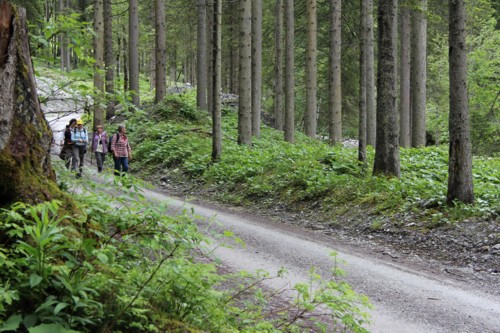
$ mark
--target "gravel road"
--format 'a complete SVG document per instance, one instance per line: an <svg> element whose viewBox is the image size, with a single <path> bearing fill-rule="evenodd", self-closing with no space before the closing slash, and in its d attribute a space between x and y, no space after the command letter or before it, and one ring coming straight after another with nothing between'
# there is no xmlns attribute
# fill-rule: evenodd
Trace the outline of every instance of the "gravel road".
<svg viewBox="0 0 500 333"><path fill-rule="evenodd" d="M236 269L252 271L262 268L274 274L284 266L288 271L287 281L273 280L268 282L270 287L282 287L284 283L293 284L307 281L309 268L315 266L318 272L327 276L332 263L330 253L336 250L339 259L346 262L341 265L348 275L344 279L351 284L355 290L368 296L375 307L371 312L372 322L369 329L373 332L500 332L500 299L496 296L482 292L469 285L429 272L423 272L389 260L382 260L364 252L361 248L351 248L343 244L338 244L332 239L301 228L270 221L244 213L206 204L193 204L157 192L145 190L145 197L167 203L174 211L184 208L193 209L201 218L200 224L202 228L211 229L230 230L243 240L246 246L218 247L215 253L226 266ZM213 224L214 215L219 223Z"/></svg>

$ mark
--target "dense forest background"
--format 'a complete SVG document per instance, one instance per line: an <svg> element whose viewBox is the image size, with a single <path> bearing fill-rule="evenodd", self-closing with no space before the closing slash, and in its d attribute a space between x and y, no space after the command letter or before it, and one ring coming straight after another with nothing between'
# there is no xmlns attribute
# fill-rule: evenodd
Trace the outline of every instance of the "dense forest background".
<svg viewBox="0 0 500 333"><path fill-rule="evenodd" d="M490 0L467 1L467 44L468 84L473 150L474 154L494 154L500 150L498 110L499 106L499 18L500 4ZM96 1L87 0L25 1L15 1L28 9L34 55L52 65L60 63L68 71L92 68L94 54L92 24ZM448 8L440 1L428 0L425 15L427 26L424 42L427 48L426 109L426 144L444 144L448 139L449 84L448 67ZM199 15L198 10L203 2L183 0L167 0L165 4L166 59L167 85L174 85L181 82L197 85L197 59ZM341 10L341 49L342 137L354 138L358 136L359 95L360 9L361 1L344 1ZM109 100L120 100L116 97L129 88L127 72L129 33L129 1L105 1L106 14L104 34L108 57L105 65L114 72L105 74L114 83L106 88ZM317 1L317 135L328 136L330 5L328 1ZM275 115L276 15L280 1L264 1L262 11L262 108L267 114ZM239 5L237 1L222 1L222 92L238 93L238 63ZM295 37L294 45L295 65L295 122L297 130L304 130L306 98L307 1L294 1ZM140 76L154 87L155 75L155 1L139 1L138 6L138 60ZM424 1L400 1L399 10L402 16L405 8L418 13ZM154 96L146 86L141 86L141 99L143 103L152 102ZM377 36L377 19L374 23L374 35ZM371 14L376 18L377 2Z"/></svg>

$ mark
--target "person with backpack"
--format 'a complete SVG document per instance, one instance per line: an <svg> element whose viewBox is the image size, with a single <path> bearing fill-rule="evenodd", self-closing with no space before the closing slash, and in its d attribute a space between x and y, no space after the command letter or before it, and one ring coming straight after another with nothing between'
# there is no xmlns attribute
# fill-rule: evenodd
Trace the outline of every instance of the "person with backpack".
<svg viewBox="0 0 500 333"><path fill-rule="evenodd" d="M60 155L63 159L65 161L65 165L67 169L69 169L72 156L73 143L71 140L71 132L76 126L77 119L71 119L68 125L67 124L65 129L64 136L64 140L62 148L62 151Z"/></svg>
<svg viewBox="0 0 500 333"><path fill-rule="evenodd" d="M107 134L104 130L102 125L97 125L96 127L97 131L94 133L92 141L92 150L95 154L98 171L99 173L102 172L106 154L108 151L108 139Z"/></svg>
<svg viewBox="0 0 500 333"><path fill-rule="evenodd" d="M117 133L112 136L111 143L110 151L113 155L114 159L115 169L114 173L118 176L128 172L129 166L129 162L132 158L132 153L126 133L126 127L123 125L119 125Z"/></svg>
<svg viewBox="0 0 500 333"><path fill-rule="evenodd" d="M77 166L78 164L79 170L76 175L79 179L81 177L83 169L84 157L87 149L88 137L86 129L83 126L83 121L79 118L76 123L77 127L72 130L71 135L71 140L73 143L72 156L73 160L72 167L72 171L76 171Z"/></svg>

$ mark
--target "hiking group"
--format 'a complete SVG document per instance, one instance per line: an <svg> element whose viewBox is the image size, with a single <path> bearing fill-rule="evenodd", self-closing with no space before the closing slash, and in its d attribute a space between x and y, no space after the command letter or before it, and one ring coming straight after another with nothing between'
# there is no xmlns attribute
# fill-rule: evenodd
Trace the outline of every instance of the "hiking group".
<svg viewBox="0 0 500 333"><path fill-rule="evenodd" d="M119 125L116 133L109 138L102 125L96 125L96 131L92 134L90 147L95 156L98 172L102 172L104 163L106 158L106 154L111 154L114 161L114 174L119 176L128 172L129 166L129 162L132 158L131 149L126 132L126 127L123 125ZM89 141L89 137L81 119L71 119L65 130L63 146L59 155L65 162L66 167L76 173L77 178L82 177L84 159Z"/></svg>

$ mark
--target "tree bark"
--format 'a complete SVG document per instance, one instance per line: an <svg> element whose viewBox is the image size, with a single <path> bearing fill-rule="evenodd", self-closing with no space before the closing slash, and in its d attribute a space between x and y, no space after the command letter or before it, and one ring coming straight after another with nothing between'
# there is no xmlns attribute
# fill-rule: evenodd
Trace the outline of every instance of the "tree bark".
<svg viewBox="0 0 500 333"><path fill-rule="evenodd" d="M366 77L367 73L366 69L367 65L366 58L367 53L366 51L367 37L366 33L367 29L367 0L360 0L360 6L361 10L360 17L360 85L359 108L359 117L358 140L358 160L366 165L366 119L367 115L366 104L366 89L367 79Z"/></svg>
<svg viewBox="0 0 500 333"><path fill-rule="evenodd" d="M138 50L139 28L138 5L138 0L129 0L129 69L129 87L131 94L132 98L132 102L136 107L140 106L139 73L139 55Z"/></svg>
<svg viewBox="0 0 500 333"><path fill-rule="evenodd" d="M274 104L275 126L276 129L282 131L284 125L283 102L283 51L282 53L283 45L283 39L282 35L283 25L283 0L276 0L275 19L275 75L274 98Z"/></svg>
<svg viewBox="0 0 500 333"><path fill-rule="evenodd" d="M33 204L54 199L64 199L55 182L55 175L52 169L50 159L50 147L52 140L52 132L40 108L30 53L25 10L11 5L0 0L0 124L0 189L0 207L5 207L12 203L19 201Z"/></svg>
<svg viewBox="0 0 500 333"><path fill-rule="evenodd" d="M306 60L306 108L304 116L304 130L306 135L313 138L316 138L317 122L316 114L317 110L317 32L317 0L307 0L307 37Z"/></svg>
<svg viewBox="0 0 500 333"><path fill-rule="evenodd" d="M411 56L410 47L411 49L410 40L410 13L408 7L401 7L400 24L401 24L400 41L401 44L400 49L400 105L400 146L406 148L410 147L411 143L410 110L410 64Z"/></svg>
<svg viewBox="0 0 500 333"><path fill-rule="evenodd" d="M260 137L261 109L262 87L262 0L252 0L252 79L252 135L258 138Z"/></svg>
<svg viewBox="0 0 500 333"><path fill-rule="evenodd" d="M238 125L238 143L251 146L252 142L252 137L251 100L251 24L252 20L251 15L251 0L240 0L240 37L239 54L240 58L239 67L239 102Z"/></svg>
<svg viewBox="0 0 500 333"><path fill-rule="evenodd" d="M222 138L221 115L221 65L222 19L222 0L215 0L214 11L214 26L213 43L214 41L212 58L213 60L213 93L212 122L213 126L212 133L212 160L215 161L219 160L222 152Z"/></svg>
<svg viewBox="0 0 500 333"><path fill-rule="evenodd" d="M165 5L164 0L155 0L155 103L161 102L164 98L166 94L166 46L165 29Z"/></svg>
<svg viewBox="0 0 500 333"><path fill-rule="evenodd" d="M207 21L206 17L207 15L206 4L206 0L198 0L198 23L197 36L198 38L197 49L197 104L198 108L205 110L207 109L207 64L206 60L207 44L207 30L206 32Z"/></svg>
<svg viewBox="0 0 500 333"><path fill-rule="evenodd" d="M113 47L112 15L112 5L111 0L104 0L104 20L104 59L106 71L105 76L105 90L107 94L107 99L106 118L111 119L114 115L115 111L114 86L114 75L115 67Z"/></svg>
<svg viewBox="0 0 500 333"><path fill-rule="evenodd" d="M467 90L466 35L466 12L464 0L449 0L449 57L450 103L449 126L449 136L450 140L449 151L448 187L447 200L448 204L452 204L456 200L466 203L474 203L474 197L472 171L472 160Z"/></svg>
<svg viewBox="0 0 500 333"><path fill-rule="evenodd" d="M412 115L411 123L412 127L412 147L424 147L426 143L426 53L427 27L426 12L427 0L420 0L420 8L413 11L413 18L412 23L413 27L412 40L412 68L411 78L412 84L411 95L412 101L411 105Z"/></svg>
<svg viewBox="0 0 500 333"><path fill-rule="evenodd" d="M375 67L374 62L375 58L374 51L374 36L373 13L373 0L366 0L366 9L368 14L366 18L367 19L366 30L366 63L367 61L366 74L367 81L366 90L367 123L367 144L375 147L376 143L376 124L377 120L376 115L375 90Z"/></svg>
<svg viewBox="0 0 500 333"><path fill-rule="evenodd" d="M93 28L95 33L94 38L94 57L95 61L94 66L94 77L93 77L95 93L94 110L94 129L98 125L103 125L105 118L105 112L101 105L101 103L104 98L104 82L103 78L104 66L104 13L103 0L94 0L94 7Z"/></svg>
<svg viewBox="0 0 500 333"><path fill-rule="evenodd" d="M286 141L290 143L294 143L295 119L295 107L294 100L295 78L294 74L295 70L294 66L294 0L284 0L285 4L284 8L285 26L285 113L284 136Z"/></svg>
<svg viewBox="0 0 500 333"><path fill-rule="evenodd" d="M379 54L378 58L377 95L377 130L375 159L373 171L373 175L383 175L399 177L400 173L399 146L399 138L397 117L396 92L396 67L397 45L397 0L380 0L378 7L378 50Z"/></svg>
<svg viewBox="0 0 500 333"><path fill-rule="evenodd" d="M330 5L330 17L331 21L330 40L330 57L329 80L329 138L330 144L335 144L341 142L342 138L342 116L341 109L342 105L341 94L341 4L342 4L341 0L331 0Z"/></svg>
<svg viewBox="0 0 500 333"><path fill-rule="evenodd" d="M207 70L207 74L206 74L209 79L207 81L207 110L209 114L212 114L213 100L213 83L212 79L213 75L213 58L212 60L213 52L213 35L214 1L216 0L207 0L207 26L206 30L207 34L207 48L206 52Z"/></svg>

